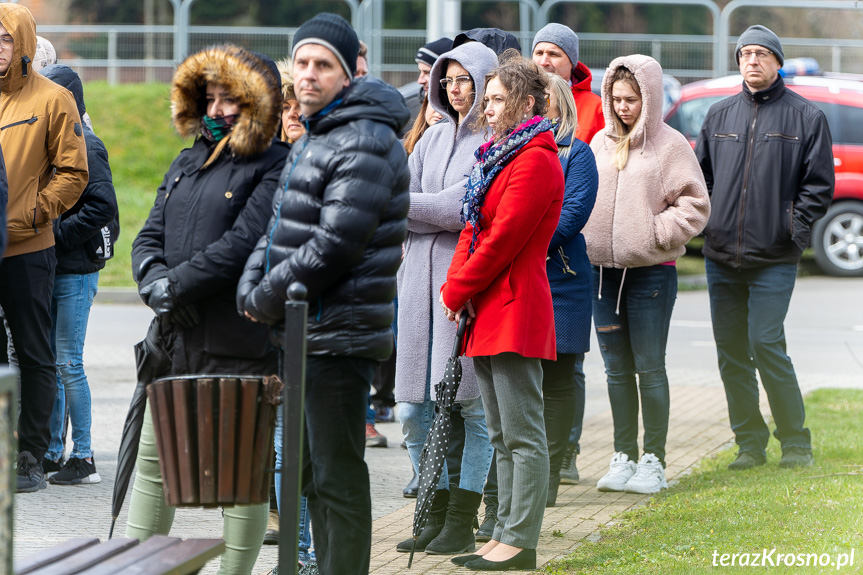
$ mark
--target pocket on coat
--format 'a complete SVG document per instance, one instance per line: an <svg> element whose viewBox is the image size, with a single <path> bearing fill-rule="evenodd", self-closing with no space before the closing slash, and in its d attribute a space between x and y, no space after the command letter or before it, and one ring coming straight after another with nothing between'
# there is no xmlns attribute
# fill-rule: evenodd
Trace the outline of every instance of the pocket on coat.
<svg viewBox="0 0 863 575"><path fill-rule="evenodd" d="M512 264L509 264L501 274L498 288L501 307L505 306L512 302L515 298L511 283Z"/></svg>

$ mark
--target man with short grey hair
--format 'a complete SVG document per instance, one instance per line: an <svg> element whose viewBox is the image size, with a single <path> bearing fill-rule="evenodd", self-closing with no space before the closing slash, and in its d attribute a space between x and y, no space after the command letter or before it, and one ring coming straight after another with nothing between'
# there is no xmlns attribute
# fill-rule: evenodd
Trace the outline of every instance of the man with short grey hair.
<svg viewBox="0 0 863 575"><path fill-rule="evenodd" d="M765 464L769 432L760 411L757 370L767 395L782 450L781 468L813 465L810 431L804 427L804 404L792 362L786 353L784 324L802 251L809 246L811 225L827 211L835 187L831 136L823 111L786 87L779 73L785 59L778 35L762 25L749 26L738 39L735 55L743 80L741 92L714 104L707 113L695 148L711 198L711 214L705 232L704 254L714 334L720 372L725 388L731 425L740 451L728 469L742 470Z"/></svg>

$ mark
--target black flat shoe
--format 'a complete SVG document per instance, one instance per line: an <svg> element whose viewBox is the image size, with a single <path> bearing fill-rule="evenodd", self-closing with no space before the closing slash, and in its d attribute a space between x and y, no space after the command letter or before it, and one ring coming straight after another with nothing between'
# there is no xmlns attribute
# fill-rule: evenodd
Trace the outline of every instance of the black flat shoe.
<svg viewBox="0 0 863 575"><path fill-rule="evenodd" d="M491 561L487 560L483 557L478 558L465 564L468 569L480 571L498 571L521 570L536 570L536 549L524 549L510 559L502 561Z"/></svg>
<svg viewBox="0 0 863 575"><path fill-rule="evenodd" d="M463 566L470 562L483 556L475 554L471 554L469 555L465 555L451 558L451 562L456 565Z"/></svg>

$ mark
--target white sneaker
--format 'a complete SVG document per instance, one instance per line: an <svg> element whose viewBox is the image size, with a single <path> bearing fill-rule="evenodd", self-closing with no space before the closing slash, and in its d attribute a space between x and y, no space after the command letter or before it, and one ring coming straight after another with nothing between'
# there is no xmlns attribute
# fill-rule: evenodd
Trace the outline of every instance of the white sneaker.
<svg viewBox="0 0 863 575"><path fill-rule="evenodd" d="M611 459L609 472L597 482L597 489L602 492L619 492L624 491L625 486L630 478L636 473L636 463L630 460L628 456L622 452L616 452Z"/></svg>
<svg viewBox="0 0 863 575"><path fill-rule="evenodd" d="M639 461L634 475L625 483L625 491L631 493L649 494L658 492L662 489L667 489L667 484L664 469L658 458L653 453L645 453Z"/></svg>

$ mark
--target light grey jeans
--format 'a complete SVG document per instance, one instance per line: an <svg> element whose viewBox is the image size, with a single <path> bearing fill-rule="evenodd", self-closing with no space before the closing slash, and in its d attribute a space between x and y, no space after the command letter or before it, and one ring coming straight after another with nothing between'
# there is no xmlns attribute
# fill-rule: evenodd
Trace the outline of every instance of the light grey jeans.
<svg viewBox="0 0 863 575"><path fill-rule="evenodd" d="M491 539L524 549L536 549L542 524L549 480L549 460L543 414L541 359L527 358L514 353L502 353L494 356L474 357L474 364L484 407L490 440L495 449L498 478L499 499L498 520Z"/></svg>

